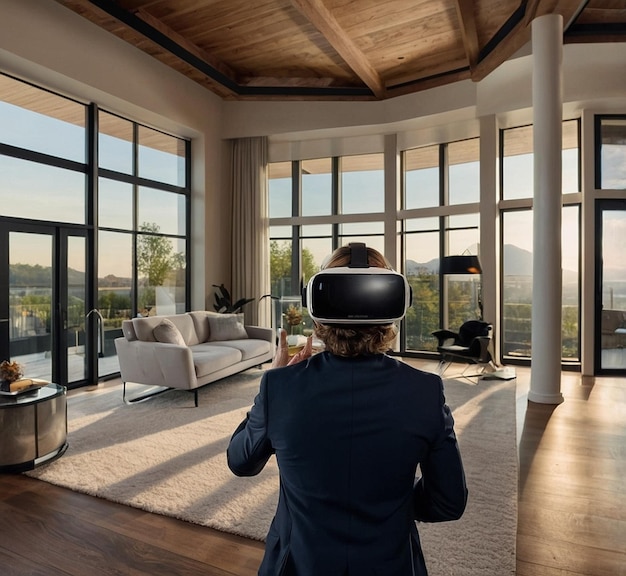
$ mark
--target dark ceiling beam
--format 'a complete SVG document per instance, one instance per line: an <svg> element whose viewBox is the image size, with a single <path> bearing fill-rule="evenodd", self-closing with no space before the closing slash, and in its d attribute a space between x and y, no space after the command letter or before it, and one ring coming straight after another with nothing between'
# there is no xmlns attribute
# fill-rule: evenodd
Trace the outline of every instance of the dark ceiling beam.
<svg viewBox="0 0 626 576"><path fill-rule="evenodd" d="M223 97L235 96L322 97L334 97L371 98L372 90L368 87L336 87L302 86L298 85L290 86L253 86L241 85L228 73L229 68L211 59L207 59L205 54L195 45L186 41L180 42L181 37L157 20L138 10L134 13L128 11L112 0L81 0L91 4L99 9L145 37L207 77L221 85L223 92L228 91Z"/></svg>
<svg viewBox="0 0 626 576"><path fill-rule="evenodd" d="M348 65L361 79L377 97L381 99L385 97L385 86L380 76L360 49L352 42L331 13L321 0L291 0L292 5L316 28Z"/></svg>
<svg viewBox="0 0 626 576"><path fill-rule="evenodd" d="M512 56L520 49L531 40L531 28L532 20L543 15L554 13L554 0L528 0L528 2L522 2L505 23L488 43L481 49L478 62L472 76L472 80L477 81L481 80ZM573 1L561 4L558 12L563 18L564 25L571 22L580 11L580 3L584 4L589 0L581 0L577 2Z"/></svg>
<svg viewBox="0 0 626 576"><path fill-rule="evenodd" d="M134 11L134 14L147 24L167 38L174 44L180 47L203 61L213 69L217 71L225 77L235 81L236 77L236 73L221 61L213 57L196 45L188 40L143 9L140 8Z"/></svg>

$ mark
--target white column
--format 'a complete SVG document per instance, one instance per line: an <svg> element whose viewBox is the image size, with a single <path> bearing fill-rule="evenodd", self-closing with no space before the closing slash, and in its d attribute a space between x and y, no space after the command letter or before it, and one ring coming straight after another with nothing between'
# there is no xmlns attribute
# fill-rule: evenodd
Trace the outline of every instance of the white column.
<svg viewBox="0 0 626 576"><path fill-rule="evenodd" d="M492 342L494 359L499 364L500 352L500 336L501 321L498 309L499 295L498 282L499 272L498 261L499 249L497 243L492 239L499 238L498 204L497 195L497 161L499 157L498 142L498 128L496 116L492 115L480 117L480 244L480 251L479 256L482 269L481 284L481 293L483 305L483 319L493 325Z"/></svg>
<svg viewBox="0 0 626 576"><path fill-rule="evenodd" d="M532 76L534 153L533 245L532 353L530 389L528 399L534 403L557 404L563 401L561 390L561 330L562 284L561 262L562 158L562 45L563 26L562 15L551 14L536 18L532 24L533 78Z"/></svg>

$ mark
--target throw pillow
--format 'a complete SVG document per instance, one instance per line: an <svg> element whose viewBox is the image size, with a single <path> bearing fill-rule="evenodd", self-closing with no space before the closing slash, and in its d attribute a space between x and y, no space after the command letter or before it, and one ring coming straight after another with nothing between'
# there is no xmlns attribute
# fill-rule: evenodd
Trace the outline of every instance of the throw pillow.
<svg viewBox="0 0 626 576"><path fill-rule="evenodd" d="M220 314L207 316L210 330L209 341L224 341L242 339L247 339L248 335L243 324L240 320L240 316L236 314Z"/></svg>
<svg viewBox="0 0 626 576"><path fill-rule="evenodd" d="M153 330L153 335L158 342L175 344L185 346L186 344L182 335L174 323L167 319L163 319Z"/></svg>

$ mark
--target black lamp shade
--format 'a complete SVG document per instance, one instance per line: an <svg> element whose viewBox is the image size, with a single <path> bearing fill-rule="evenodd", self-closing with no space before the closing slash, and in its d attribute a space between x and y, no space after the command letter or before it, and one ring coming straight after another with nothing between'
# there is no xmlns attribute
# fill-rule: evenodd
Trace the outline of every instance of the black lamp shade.
<svg viewBox="0 0 626 576"><path fill-rule="evenodd" d="M478 257L474 255L454 255L452 256L447 256L442 258L440 265L440 274L482 274L482 269Z"/></svg>

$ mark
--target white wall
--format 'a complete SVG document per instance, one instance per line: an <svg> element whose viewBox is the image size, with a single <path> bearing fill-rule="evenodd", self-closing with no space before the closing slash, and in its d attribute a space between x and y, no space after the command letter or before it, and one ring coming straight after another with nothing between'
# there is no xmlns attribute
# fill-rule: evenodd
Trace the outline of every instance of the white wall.
<svg viewBox="0 0 626 576"><path fill-rule="evenodd" d="M192 192L194 209L192 213L192 262L194 273L192 285L192 308L204 308L206 295L212 293L211 284L230 281L230 260L229 243L222 240L230 237L228 197L222 194L222 143L218 128L222 101L210 92L123 41L105 32L85 19L51 0L0 0L0 70L36 84L85 102L94 102L103 108L147 125L192 139Z"/></svg>
<svg viewBox="0 0 626 576"><path fill-rule="evenodd" d="M346 155L383 150L383 135L393 133L398 134L398 146L402 148L476 136L480 117L496 115L500 128L532 122L532 48L527 46L514 58L506 62L477 84L469 80L380 102L224 102L221 132L225 138L270 135L270 160L277 161L327 155L339 150ZM564 103L563 109L565 118L579 117L584 108L623 108L626 97L626 43L564 45L563 49Z"/></svg>

